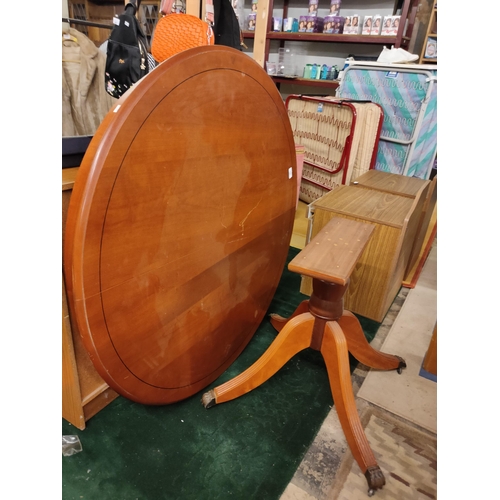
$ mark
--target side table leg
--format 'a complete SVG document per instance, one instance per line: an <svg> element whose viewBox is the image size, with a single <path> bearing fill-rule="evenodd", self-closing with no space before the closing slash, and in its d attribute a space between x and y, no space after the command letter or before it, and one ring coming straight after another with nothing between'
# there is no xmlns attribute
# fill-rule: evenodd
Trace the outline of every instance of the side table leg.
<svg viewBox="0 0 500 500"><path fill-rule="evenodd" d="M367 439L358 414L352 389L347 344L343 331L337 322L331 321L326 324L321 349L322 354L326 365L332 393L335 407L343 430L351 451L361 470L365 475L368 483L370 495L385 484L385 478L377 463Z"/></svg>
<svg viewBox="0 0 500 500"><path fill-rule="evenodd" d="M337 320L345 336L349 352L360 362L369 367L382 370L397 370L400 374L402 369L406 367L406 363L404 359L398 356L383 353L373 348L366 339L359 321L354 314L349 311L344 311L342 317Z"/></svg>
<svg viewBox="0 0 500 500"><path fill-rule="evenodd" d="M227 382L203 394L202 402L206 409L218 404L229 401L249 392L269 379L297 353L310 346L314 321L314 317L309 313L304 313L290 320L281 331L261 357L244 372Z"/></svg>

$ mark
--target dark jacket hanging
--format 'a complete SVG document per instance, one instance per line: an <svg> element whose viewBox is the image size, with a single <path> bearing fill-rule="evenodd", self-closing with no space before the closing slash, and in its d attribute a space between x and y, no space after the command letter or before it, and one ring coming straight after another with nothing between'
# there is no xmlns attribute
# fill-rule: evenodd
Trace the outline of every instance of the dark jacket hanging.
<svg viewBox="0 0 500 500"><path fill-rule="evenodd" d="M214 43L216 44L228 46L242 51L242 40L240 27L235 13L230 0L213 0L214 8L214 32L215 38Z"/></svg>

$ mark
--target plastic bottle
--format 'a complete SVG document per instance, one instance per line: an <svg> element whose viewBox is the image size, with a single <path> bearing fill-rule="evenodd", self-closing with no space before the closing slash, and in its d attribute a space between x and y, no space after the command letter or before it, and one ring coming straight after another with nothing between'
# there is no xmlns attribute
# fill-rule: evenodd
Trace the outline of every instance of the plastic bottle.
<svg viewBox="0 0 500 500"><path fill-rule="evenodd" d="M78 436L74 435L62 435L62 452L63 456L70 456L74 454L78 453L82 451L82 446Z"/></svg>

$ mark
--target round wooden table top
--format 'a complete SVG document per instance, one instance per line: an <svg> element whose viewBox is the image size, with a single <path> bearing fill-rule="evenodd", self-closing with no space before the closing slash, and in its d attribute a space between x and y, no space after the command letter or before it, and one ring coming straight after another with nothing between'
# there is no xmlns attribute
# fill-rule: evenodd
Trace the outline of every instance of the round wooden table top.
<svg viewBox="0 0 500 500"><path fill-rule="evenodd" d="M266 314L284 268L289 247L297 198L296 160L294 140L284 103L272 80L250 56L225 46L192 48L165 61L118 100L93 137L76 178L68 213L64 249L64 268L72 316L97 371L115 392L143 404L166 404L189 397L213 382L238 356L251 339Z"/></svg>

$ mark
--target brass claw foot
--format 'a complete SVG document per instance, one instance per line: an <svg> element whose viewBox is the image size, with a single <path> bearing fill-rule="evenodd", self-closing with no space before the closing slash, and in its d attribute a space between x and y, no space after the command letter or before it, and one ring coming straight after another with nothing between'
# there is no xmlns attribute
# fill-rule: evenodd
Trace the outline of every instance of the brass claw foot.
<svg viewBox="0 0 500 500"><path fill-rule="evenodd" d="M368 467L365 473L365 476L367 480L369 489L368 492L368 496L372 497L376 490L381 489L385 483L385 478L379 466L377 465Z"/></svg>

